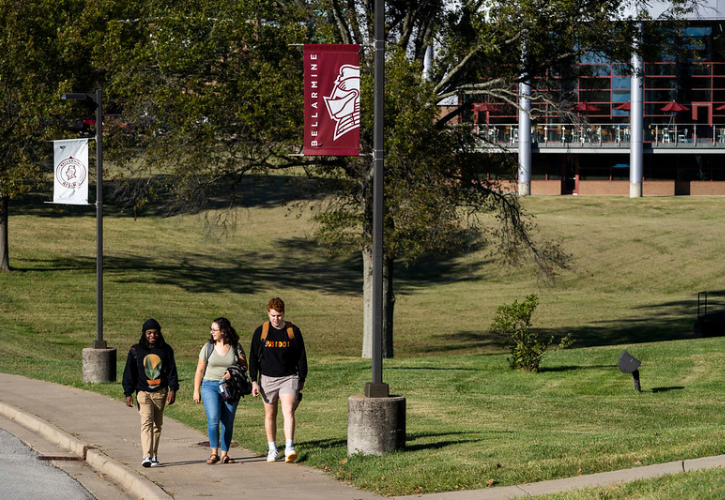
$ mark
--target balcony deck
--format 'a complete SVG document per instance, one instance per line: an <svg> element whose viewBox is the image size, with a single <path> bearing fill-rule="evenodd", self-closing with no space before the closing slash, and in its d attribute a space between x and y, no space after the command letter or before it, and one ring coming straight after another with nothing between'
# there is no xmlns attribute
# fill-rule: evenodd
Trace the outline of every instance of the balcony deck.
<svg viewBox="0 0 725 500"><path fill-rule="evenodd" d="M539 125L531 127L532 153L570 153L574 152L586 154L609 153L628 154L630 150L630 134L628 125L616 124L559 124L545 126ZM725 154L725 124L707 125L690 124L664 125L658 124L645 127L643 139L644 154ZM515 153L518 147L518 124L498 124L488 126L478 125L476 131L480 138L480 149L488 151L497 150L502 152Z"/></svg>

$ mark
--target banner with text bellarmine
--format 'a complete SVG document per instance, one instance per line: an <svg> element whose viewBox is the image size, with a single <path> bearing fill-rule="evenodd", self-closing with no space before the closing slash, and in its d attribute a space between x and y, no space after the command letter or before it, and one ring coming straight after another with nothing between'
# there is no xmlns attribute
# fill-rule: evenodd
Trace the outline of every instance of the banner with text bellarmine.
<svg viewBox="0 0 725 500"><path fill-rule="evenodd" d="M304 49L304 71L305 79L304 88L305 124L303 154L309 156L359 156L360 97L359 44L344 45L334 44L305 44Z"/></svg>

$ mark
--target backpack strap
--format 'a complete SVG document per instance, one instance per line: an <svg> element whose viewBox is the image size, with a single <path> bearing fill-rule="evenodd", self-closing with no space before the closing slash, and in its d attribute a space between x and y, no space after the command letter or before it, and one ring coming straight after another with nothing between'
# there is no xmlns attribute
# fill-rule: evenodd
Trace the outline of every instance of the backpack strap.
<svg viewBox="0 0 725 500"><path fill-rule="evenodd" d="M270 322L268 321L263 324L262 329L261 340L263 343L266 339L269 331L270 326ZM294 340L295 336L292 323L287 321L286 324L286 329L289 340Z"/></svg>
<svg viewBox="0 0 725 500"><path fill-rule="evenodd" d="M258 353L257 354L257 360L261 361L263 351L266 339L268 335L270 326L270 322L268 321L263 323L262 327L261 340ZM294 340L295 336L292 323L288 321L286 323L286 329L288 337L290 341Z"/></svg>
<svg viewBox="0 0 725 500"><path fill-rule="evenodd" d="M237 358L242 358L246 359L246 354L241 346L237 343L231 347L235 350L234 351ZM207 342L207 346L206 359L207 363L214 350L215 344L211 342Z"/></svg>
<svg viewBox="0 0 725 500"><path fill-rule="evenodd" d="M246 371L248 369L248 365L245 351L239 343L238 343L233 346L236 355L237 363L242 369Z"/></svg>

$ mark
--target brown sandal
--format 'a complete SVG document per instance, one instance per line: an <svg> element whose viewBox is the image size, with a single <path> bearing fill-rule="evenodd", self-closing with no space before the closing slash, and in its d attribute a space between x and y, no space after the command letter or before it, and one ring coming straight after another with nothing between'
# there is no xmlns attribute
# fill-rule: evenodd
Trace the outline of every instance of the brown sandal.
<svg viewBox="0 0 725 500"><path fill-rule="evenodd" d="M222 460L222 463L227 464L231 464L235 463L235 460L227 455L225 455Z"/></svg>
<svg viewBox="0 0 725 500"><path fill-rule="evenodd" d="M220 459L218 455L216 454L211 454L211 455L206 461L207 464L213 464L217 463Z"/></svg>

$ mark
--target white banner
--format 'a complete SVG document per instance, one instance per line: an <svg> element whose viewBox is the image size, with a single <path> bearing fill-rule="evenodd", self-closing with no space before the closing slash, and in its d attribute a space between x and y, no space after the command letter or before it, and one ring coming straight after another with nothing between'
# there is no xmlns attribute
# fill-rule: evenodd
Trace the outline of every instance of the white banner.
<svg viewBox="0 0 725 500"><path fill-rule="evenodd" d="M54 147L54 203L80 205L88 204L88 139L65 140L53 141Z"/></svg>

